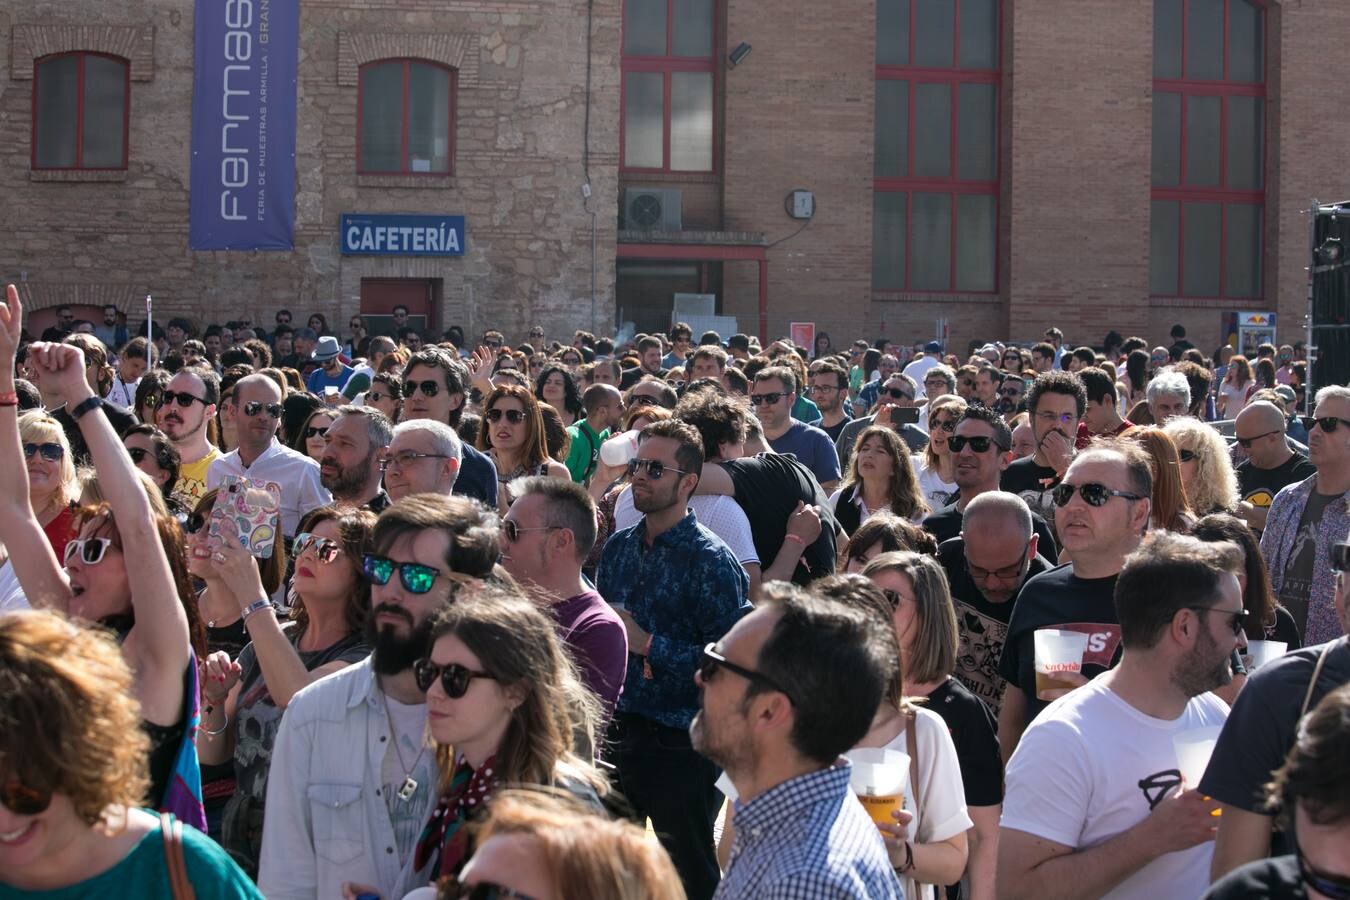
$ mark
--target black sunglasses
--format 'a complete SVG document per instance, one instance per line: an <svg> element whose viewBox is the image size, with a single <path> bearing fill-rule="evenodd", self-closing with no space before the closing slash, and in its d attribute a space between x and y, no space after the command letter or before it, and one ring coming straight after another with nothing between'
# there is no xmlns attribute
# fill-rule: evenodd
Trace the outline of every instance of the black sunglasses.
<svg viewBox="0 0 1350 900"><path fill-rule="evenodd" d="M28 787L16 781L9 781L0 786L0 804L14 814L22 816L34 816L43 812L49 807L53 793Z"/></svg>
<svg viewBox="0 0 1350 900"><path fill-rule="evenodd" d="M880 392L888 396L893 399L899 399L914 400L913 396L909 393L901 389L894 388L890 388Z"/></svg>
<svg viewBox="0 0 1350 900"><path fill-rule="evenodd" d="M676 472L682 475L689 474L687 471L668 466L659 460L638 458L629 460L626 471L630 478L635 476L638 471L644 471L646 477L653 481L660 480L666 471Z"/></svg>
<svg viewBox="0 0 1350 900"><path fill-rule="evenodd" d="M523 411L514 409L506 410L499 408L494 408L487 411L486 416L489 421L495 423L500 422L504 417L510 424L519 424L524 421L525 415Z"/></svg>
<svg viewBox="0 0 1350 900"><path fill-rule="evenodd" d="M1007 449L998 444L993 437L985 436L954 436L948 439L948 445L952 452L960 453L968 444L975 453L983 453L988 451L991 446L997 446L1000 450Z"/></svg>
<svg viewBox="0 0 1350 900"><path fill-rule="evenodd" d="M716 649L716 643L709 643L704 647L698 669L700 680L706 684L713 680L720 669L725 669L760 687L784 694L792 703L792 698L789 692L779 686L771 679L759 673L729 661Z"/></svg>
<svg viewBox="0 0 1350 900"><path fill-rule="evenodd" d="M1182 462L1192 462L1198 458L1198 454L1194 451L1187 449L1180 449L1178 452L1179 460Z"/></svg>
<svg viewBox="0 0 1350 900"><path fill-rule="evenodd" d="M1331 900L1350 900L1350 877L1320 871L1314 868L1300 849L1297 855L1300 876L1305 885L1313 889Z"/></svg>
<svg viewBox="0 0 1350 900"><path fill-rule="evenodd" d="M1082 485L1075 485L1064 483L1057 485L1052 492L1052 499L1057 507L1064 507L1069 503L1075 492L1078 492L1086 504L1093 507L1102 507L1113 497L1119 497L1132 501L1145 499L1139 495L1133 493L1111 489L1100 483L1089 482Z"/></svg>
<svg viewBox="0 0 1350 900"><path fill-rule="evenodd" d="M372 554L365 554L362 559L362 572L374 584L383 586L387 584L396 569L399 573L401 582L404 588L413 594L424 594L430 591L436 579L442 574L435 568L410 562L398 563L388 558Z"/></svg>
<svg viewBox="0 0 1350 900"><path fill-rule="evenodd" d="M265 404L259 401L251 401L244 404L243 410L246 416L250 417L254 417L265 411L268 417L275 419L279 419L283 412L283 405L280 403L275 403Z"/></svg>
<svg viewBox="0 0 1350 900"><path fill-rule="evenodd" d="M202 398L197 397L186 392L177 392L165 389L156 402L156 406L163 407L171 403L175 403L181 408L188 408L195 402L207 405L206 401Z"/></svg>
<svg viewBox="0 0 1350 900"><path fill-rule="evenodd" d="M770 392L772 393L754 394L750 394L749 399L752 405L758 406L763 405L773 405L778 403L785 395L781 392Z"/></svg>
<svg viewBox="0 0 1350 900"><path fill-rule="evenodd" d="M1200 606L1190 606L1186 608L1196 611L1209 611L1227 613L1230 618L1229 624L1235 636L1241 633L1244 629L1248 613L1245 608L1236 612L1216 607Z"/></svg>
<svg viewBox="0 0 1350 900"><path fill-rule="evenodd" d="M1267 436L1274 434L1281 433L1280 428L1257 435L1245 438L1241 437L1235 437L1236 442L1245 449L1249 449L1255 441L1259 440Z"/></svg>
<svg viewBox="0 0 1350 900"><path fill-rule="evenodd" d="M440 386L435 380L424 380L419 382L411 381L404 381L403 386L403 395L410 398L416 391L420 389L424 396L429 398L437 395L440 390Z"/></svg>
<svg viewBox="0 0 1350 900"><path fill-rule="evenodd" d="M479 882L473 885L460 885L454 876L449 876L441 893L452 900L535 900L531 896L493 882Z"/></svg>
<svg viewBox="0 0 1350 900"><path fill-rule="evenodd" d="M1315 426L1320 427L1325 433L1332 433L1342 424L1350 424L1350 419L1345 419L1340 417L1330 416L1317 417L1311 416L1299 416L1307 431L1311 432Z"/></svg>
<svg viewBox="0 0 1350 900"><path fill-rule="evenodd" d="M958 423L958 419L950 418L945 420L930 419L930 430L939 428L949 433L953 433Z"/></svg>
<svg viewBox="0 0 1350 900"><path fill-rule="evenodd" d="M329 426L312 426L305 429L305 439L308 440L317 437L325 437L329 430Z"/></svg>
<svg viewBox="0 0 1350 900"><path fill-rule="evenodd" d="M198 533L207 524L208 515L193 513L186 518L183 524L184 532L191 535Z"/></svg>
<svg viewBox="0 0 1350 900"><path fill-rule="evenodd" d="M635 394L630 397L630 406L661 405L659 399L648 395L637 395Z"/></svg>
<svg viewBox="0 0 1350 900"><path fill-rule="evenodd" d="M471 670L459 664L450 664L443 667L426 658L415 661L413 671L418 688L424 693L428 691L438 677L447 696L453 699L463 698L473 678L495 680L489 673Z"/></svg>
<svg viewBox="0 0 1350 900"><path fill-rule="evenodd" d="M26 459L31 459L36 455L40 454L44 460L51 462L60 461L64 456L64 448L58 443L53 442L39 443L26 442L23 446L24 454Z"/></svg>

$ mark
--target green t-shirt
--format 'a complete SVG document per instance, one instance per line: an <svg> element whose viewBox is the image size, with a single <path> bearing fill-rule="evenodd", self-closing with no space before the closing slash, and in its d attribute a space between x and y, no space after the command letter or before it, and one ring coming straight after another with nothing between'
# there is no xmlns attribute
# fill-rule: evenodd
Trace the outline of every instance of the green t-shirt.
<svg viewBox="0 0 1350 900"><path fill-rule="evenodd" d="M4 874L0 872L0 900L41 897L45 900L84 900L89 897L109 900L173 900L160 828L156 828L141 839L122 861L107 871L77 884L48 891L26 891L4 884ZM188 875L198 900L263 900L263 895L216 843L194 828L184 825L183 830L183 847Z"/></svg>
<svg viewBox="0 0 1350 900"><path fill-rule="evenodd" d="M573 481L582 485L593 471L598 460L598 453L601 445L610 435L610 430L606 429L597 435L584 419L578 421L567 429L571 438L569 453L565 463Z"/></svg>

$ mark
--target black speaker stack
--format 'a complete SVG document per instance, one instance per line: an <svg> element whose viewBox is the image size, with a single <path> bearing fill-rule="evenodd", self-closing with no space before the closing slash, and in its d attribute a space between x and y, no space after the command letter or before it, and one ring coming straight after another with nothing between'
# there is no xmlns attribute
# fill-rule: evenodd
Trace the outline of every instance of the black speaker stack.
<svg viewBox="0 0 1350 900"><path fill-rule="evenodd" d="M1313 389L1350 383L1350 254L1350 200L1335 204L1319 204L1315 205L1312 233L1312 258L1311 315L1312 341L1317 353L1310 374Z"/></svg>

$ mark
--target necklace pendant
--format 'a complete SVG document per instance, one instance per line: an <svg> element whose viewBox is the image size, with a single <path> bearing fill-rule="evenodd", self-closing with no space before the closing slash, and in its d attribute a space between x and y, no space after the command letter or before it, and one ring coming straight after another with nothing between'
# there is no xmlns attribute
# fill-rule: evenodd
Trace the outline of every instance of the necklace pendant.
<svg viewBox="0 0 1350 900"><path fill-rule="evenodd" d="M409 801L414 795L419 785L417 781L408 775L397 793L398 798L404 802Z"/></svg>

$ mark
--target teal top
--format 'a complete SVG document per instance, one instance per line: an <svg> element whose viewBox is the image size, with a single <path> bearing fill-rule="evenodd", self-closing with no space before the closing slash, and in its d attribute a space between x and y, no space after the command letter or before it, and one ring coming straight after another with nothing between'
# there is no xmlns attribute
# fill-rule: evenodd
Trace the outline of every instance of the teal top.
<svg viewBox="0 0 1350 900"><path fill-rule="evenodd" d="M0 872L0 898L47 898L51 900L83 900L94 897L106 900L173 900L160 828L156 828L144 836L120 862L107 871L74 885L47 891L28 891L6 885ZM199 900L263 900L263 895L221 848L209 838L190 826L183 826L183 848L189 879Z"/></svg>

